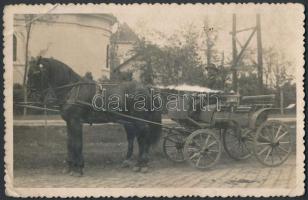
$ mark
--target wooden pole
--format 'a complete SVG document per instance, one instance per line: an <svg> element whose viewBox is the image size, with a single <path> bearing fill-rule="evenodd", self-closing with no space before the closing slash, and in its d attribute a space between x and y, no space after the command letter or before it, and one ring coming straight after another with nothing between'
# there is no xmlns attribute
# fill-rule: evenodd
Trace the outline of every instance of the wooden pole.
<svg viewBox="0 0 308 200"><path fill-rule="evenodd" d="M236 66L237 66L244 53L244 51L245 51L247 47L254 35L256 31L256 29L254 29L250 35L248 39L242 48L240 52L237 56L233 62L233 65Z"/></svg>
<svg viewBox="0 0 308 200"><path fill-rule="evenodd" d="M221 55L222 55L221 62L221 66L224 67L224 50Z"/></svg>
<svg viewBox="0 0 308 200"><path fill-rule="evenodd" d="M23 98L24 102L27 102L28 100L27 80L28 72L28 68L29 46L29 42L31 30L32 23L31 20L32 20L30 16L25 16L26 30L27 34L26 37L26 41L25 58L25 67L23 81L23 82L24 100ZM27 108L25 107L23 111L23 115L27 115Z"/></svg>
<svg viewBox="0 0 308 200"><path fill-rule="evenodd" d="M280 87L280 106L281 114L284 114L284 96L282 87Z"/></svg>
<svg viewBox="0 0 308 200"><path fill-rule="evenodd" d="M236 39L236 16L237 15L233 14L233 18L232 31L232 55L233 59L232 70L232 83L234 92L237 92L238 90L238 84L237 75L236 64L237 56Z"/></svg>
<svg viewBox="0 0 308 200"><path fill-rule="evenodd" d="M257 53L258 71L258 80L259 90L259 94L262 94L263 92L263 59L262 44L261 29L260 14L257 14L256 19L257 37Z"/></svg>

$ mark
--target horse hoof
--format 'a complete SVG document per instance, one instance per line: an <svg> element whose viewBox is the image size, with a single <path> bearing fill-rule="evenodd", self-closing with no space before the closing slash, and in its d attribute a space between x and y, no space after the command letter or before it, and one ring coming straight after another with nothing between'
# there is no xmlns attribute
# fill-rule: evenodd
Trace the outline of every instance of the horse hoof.
<svg viewBox="0 0 308 200"><path fill-rule="evenodd" d="M82 170L80 170L74 171L76 170L70 172L70 176L77 177L82 177L83 175L83 174Z"/></svg>
<svg viewBox="0 0 308 200"><path fill-rule="evenodd" d="M121 166L123 168L127 168L131 166L131 164L129 160L124 160Z"/></svg>
<svg viewBox="0 0 308 200"><path fill-rule="evenodd" d="M141 173L147 173L148 171L148 167L142 167L141 169Z"/></svg>
<svg viewBox="0 0 308 200"><path fill-rule="evenodd" d="M62 170L62 174L70 174L71 172L71 168L67 167L66 167Z"/></svg>
<svg viewBox="0 0 308 200"><path fill-rule="evenodd" d="M82 173L76 172L72 172L71 171L70 176L75 177L81 177L84 175Z"/></svg>
<svg viewBox="0 0 308 200"><path fill-rule="evenodd" d="M134 173L135 172L139 172L141 169L141 168L136 166L134 167L133 168Z"/></svg>

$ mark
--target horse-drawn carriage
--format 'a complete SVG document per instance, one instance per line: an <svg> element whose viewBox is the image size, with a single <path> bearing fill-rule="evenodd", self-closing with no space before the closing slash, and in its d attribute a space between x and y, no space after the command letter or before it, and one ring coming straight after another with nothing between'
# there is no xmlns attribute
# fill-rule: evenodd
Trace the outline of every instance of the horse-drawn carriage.
<svg viewBox="0 0 308 200"><path fill-rule="evenodd" d="M20 105L25 107L47 111L58 111L66 122L68 127L68 168L81 175L84 164L82 153L82 123L105 123L122 121L127 133L128 145L127 159L131 159L134 138L137 137L139 148L137 167L139 171L147 167L149 147L159 140L161 128L165 128L168 132L163 141L163 150L169 159L176 162L188 161L192 165L200 169L208 168L217 163L221 155L223 146L228 155L237 160L246 159L254 154L259 161L268 166L276 166L282 164L288 157L291 152L291 136L288 126L278 121L267 120L268 114L280 110L273 108L272 101L265 101L274 99L272 95L240 97L236 95L228 95L217 93L211 95L200 92L190 91L192 96L201 96L207 95L208 106L203 107L203 102L196 100L197 104L181 100L187 98L183 95L176 95L179 108L169 110L168 116L177 123L176 127L167 126L161 123L161 112L149 111L148 106L140 111L135 110L135 103L131 97L128 103L122 101L117 103L125 106L123 112L110 110L94 111L93 102L97 96L97 86L101 88L108 85L85 80L76 73L68 66L61 62L50 58L39 58L33 61L29 69L28 80L28 85L32 94L37 94L39 98L44 104L44 108L30 105ZM120 97L126 97L126 94L133 94L137 96L142 96L146 99L150 98L149 89L139 83L132 82L109 86L106 94L101 100L101 104L105 104L107 99L116 94ZM58 105L59 109L50 109L49 105ZM261 99L261 103L255 102Z"/></svg>
<svg viewBox="0 0 308 200"><path fill-rule="evenodd" d="M167 158L175 162L182 162L187 161L193 166L199 169L210 168L218 162L224 147L225 152L232 158L236 160L242 160L247 159L253 155L263 164L267 166L277 166L283 163L288 157L291 152L292 145L291 142L291 134L287 125L277 120L267 120L269 114L277 113L278 109L273 107L274 95L246 96L241 97L237 95L214 94L214 96L217 101L214 107L208 106L203 110L191 111L187 105L181 105L180 107L185 109L173 110L168 112L169 117L178 124L173 129L169 129L163 141L163 150ZM186 104L181 95L179 99L179 104Z"/></svg>

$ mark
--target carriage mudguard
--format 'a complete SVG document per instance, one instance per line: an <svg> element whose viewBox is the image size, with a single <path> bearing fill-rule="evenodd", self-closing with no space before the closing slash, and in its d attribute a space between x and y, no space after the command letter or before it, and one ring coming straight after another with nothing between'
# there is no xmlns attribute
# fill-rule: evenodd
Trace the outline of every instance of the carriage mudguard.
<svg viewBox="0 0 308 200"><path fill-rule="evenodd" d="M249 128L252 129L256 129L260 124L266 120L269 114L274 114L279 112L279 108L262 108L253 113L250 118L249 123Z"/></svg>

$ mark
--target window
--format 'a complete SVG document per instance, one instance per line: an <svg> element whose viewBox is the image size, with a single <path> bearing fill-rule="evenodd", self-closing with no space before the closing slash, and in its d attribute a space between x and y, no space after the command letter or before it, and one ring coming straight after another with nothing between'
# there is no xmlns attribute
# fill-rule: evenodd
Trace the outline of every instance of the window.
<svg viewBox="0 0 308 200"><path fill-rule="evenodd" d="M13 61L16 61L17 59L17 39L15 35L13 35Z"/></svg>
<svg viewBox="0 0 308 200"><path fill-rule="evenodd" d="M110 58L109 51L109 43L106 48L106 68L109 68L109 56Z"/></svg>

